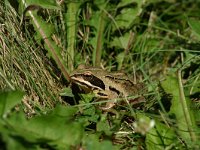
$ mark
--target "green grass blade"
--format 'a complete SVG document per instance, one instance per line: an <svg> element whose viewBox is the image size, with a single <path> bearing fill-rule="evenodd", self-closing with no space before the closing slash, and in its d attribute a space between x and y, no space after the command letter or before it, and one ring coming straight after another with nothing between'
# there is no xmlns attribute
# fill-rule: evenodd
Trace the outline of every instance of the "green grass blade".
<svg viewBox="0 0 200 150"><path fill-rule="evenodd" d="M72 71L74 67L74 58L75 50L77 29L77 15L79 10L80 2L70 2L67 4L67 8L68 8L66 15L65 13L65 17L67 32L67 57L64 58L67 58L68 63L68 67L70 71Z"/></svg>

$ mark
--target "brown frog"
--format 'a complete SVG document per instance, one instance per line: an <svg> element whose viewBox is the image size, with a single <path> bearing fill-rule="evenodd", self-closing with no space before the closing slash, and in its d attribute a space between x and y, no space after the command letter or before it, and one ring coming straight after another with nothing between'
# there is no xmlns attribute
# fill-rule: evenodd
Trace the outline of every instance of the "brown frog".
<svg viewBox="0 0 200 150"><path fill-rule="evenodd" d="M144 84L142 83L135 83L131 80L128 77L128 76L123 73L117 72L116 73L108 72L104 70L99 68L87 67L80 67L76 70L70 75L72 84L74 84L78 85L81 90L85 93L90 93L90 92L94 93L98 100L108 100L108 101L105 106L99 108L106 111L113 107L117 102L117 99L121 98L125 99L127 103L136 104L140 103L145 101L144 97L142 96L136 98L135 95L139 95L143 93L144 91Z"/></svg>

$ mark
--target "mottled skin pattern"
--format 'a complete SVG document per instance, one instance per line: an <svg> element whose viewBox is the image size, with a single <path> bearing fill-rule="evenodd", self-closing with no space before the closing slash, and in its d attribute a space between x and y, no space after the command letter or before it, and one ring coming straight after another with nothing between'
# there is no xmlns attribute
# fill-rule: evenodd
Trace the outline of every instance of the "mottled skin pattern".
<svg viewBox="0 0 200 150"><path fill-rule="evenodd" d="M101 107L102 110L107 110L111 108L115 105L116 101L112 101L115 99L124 98L133 101L133 103L137 103L144 102L144 97L141 97L134 100L134 98L131 99L127 97L129 97L140 94L145 91L144 90L144 84L140 83L135 83L131 80L128 77L128 76L122 73L111 73L99 68L89 68L85 67L85 68L78 69L74 71L71 75L71 80L72 84L76 84L86 93L88 93L93 92L99 100L105 100L107 99L108 101L104 107Z"/></svg>

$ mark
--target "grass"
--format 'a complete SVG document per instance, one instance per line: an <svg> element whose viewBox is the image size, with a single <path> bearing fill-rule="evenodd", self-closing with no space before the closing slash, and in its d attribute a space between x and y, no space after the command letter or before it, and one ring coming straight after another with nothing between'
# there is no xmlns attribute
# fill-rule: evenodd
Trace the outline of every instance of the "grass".
<svg viewBox="0 0 200 150"><path fill-rule="evenodd" d="M199 149L199 99L200 71L199 42L200 38L199 24L199 2L190 0L186 1L175 0L169 2L162 0L144 2L140 1L133 2L125 1L108 1L104 0L89 2L91 1L62 2L58 5L55 1L35 2L41 8L33 9L33 4L25 14L23 23L20 27L21 17L25 8L33 2L20 0L16 2L5 0L0 3L0 90L0 110L1 114L0 125L0 139L4 149L90 149L190 149ZM120 103L108 112L101 111L97 106L105 103L107 101L94 102L94 94L79 94L80 99L78 103L69 85L69 73L80 64L100 67L111 72L120 71L127 73L132 78L137 77L137 80L144 83L147 90L142 91L142 95L146 98L146 102L138 107ZM140 93L133 96L140 96Z"/></svg>

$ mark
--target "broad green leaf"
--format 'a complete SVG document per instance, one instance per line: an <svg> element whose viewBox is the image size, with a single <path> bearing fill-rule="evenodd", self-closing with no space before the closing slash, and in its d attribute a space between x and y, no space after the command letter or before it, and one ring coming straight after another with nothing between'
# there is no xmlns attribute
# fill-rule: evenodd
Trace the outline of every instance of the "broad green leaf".
<svg viewBox="0 0 200 150"><path fill-rule="evenodd" d="M145 142L148 150L163 150L164 146L166 148L172 146L173 143L175 147L177 142L178 144L178 138L177 140L176 135L172 129L166 125L161 123L157 121L156 120L156 124L155 128L152 128L146 135L146 137Z"/></svg>
<svg viewBox="0 0 200 150"><path fill-rule="evenodd" d="M80 103L84 104L83 103L85 104L86 102L86 106L88 104L93 100L94 100L95 94L93 93L89 93L85 94L80 94L82 101Z"/></svg>
<svg viewBox="0 0 200 150"><path fill-rule="evenodd" d="M107 135L110 135L114 132L112 132L108 121L106 120L101 120L101 121L97 123L97 131L102 132L103 132Z"/></svg>
<svg viewBox="0 0 200 150"><path fill-rule="evenodd" d="M135 0L129 1L131 0L124 0L126 1L121 1L118 5L118 7L121 7L131 5L129 4L134 3L136 4L135 7L129 7L131 8L124 7L121 11L119 15L117 15L115 19L118 27L121 28L125 28L129 27L140 14L141 14L142 10L142 4L145 2L141 0Z"/></svg>
<svg viewBox="0 0 200 150"><path fill-rule="evenodd" d="M78 108L69 106L65 106L60 105L56 106L52 113L52 115L58 116L61 117L65 117L65 119L70 120L74 117L74 114L76 114L78 110Z"/></svg>
<svg viewBox="0 0 200 150"><path fill-rule="evenodd" d="M88 117L84 117L88 119L87 120L94 122L98 122L99 117L100 116L96 114L96 108L94 106L90 106L90 104L87 108L87 106L84 107L83 114L83 115Z"/></svg>
<svg viewBox="0 0 200 150"><path fill-rule="evenodd" d="M117 147L112 145L111 141L105 141L107 140L103 141L100 141L98 135L96 134L92 134L88 135L84 137L83 146L86 150L95 150L93 149L98 150L117 150Z"/></svg>
<svg viewBox="0 0 200 150"><path fill-rule="evenodd" d="M107 0L95 0L94 3L97 7L98 6L99 9L105 9L107 4Z"/></svg>
<svg viewBox="0 0 200 150"><path fill-rule="evenodd" d="M120 28L128 28L136 17L137 17L137 10L135 10L132 8L127 8L129 9L124 9L122 10L120 15L116 16L115 20L116 19L117 26Z"/></svg>
<svg viewBox="0 0 200 150"><path fill-rule="evenodd" d="M83 134L83 128L81 123L73 122L69 122L68 125L62 125L64 126L60 129L58 131L60 135L57 139L58 140L50 142L51 145L55 145L56 144L59 149L64 149L69 146L75 146L79 144L80 144ZM56 131L56 129L53 130Z"/></svg>
<svg viewBox="0 0 200 150"><path fill-rule="evenodd" d="M93 15L92 14L92 18L88 21L88 25L89 25L95 28L96 30L94 31L97 31L99 24L96 22L99 22L99 17L101 13L101 11L95 11ZM96 32L93 32L94 35Z"/></svg>
<svg viewBox="0 0 200 150"><path fill-rule="evenodd" d="M0 114L1 116L5 115L10 112L10 110L18 104L22 102L21 101L23 97L24 93L20 91L5 91L3 92L4 91L0 92Z"/></svg>
<svg viewBox="0 0 200 150"><path fill-rule="evenodd" d="M13 137L8 134L3 134L2 137L3 140L6 144L6 149L9 150L13 150L18 149L23 150L27 150L27 144L26 146L25 142L21 142L23 141L19 139L17 141L16 138ZM28 149L30 150L34 150L37 148L33 145L29 145L29 148Z"/></svg>
<svg viewBox="0 0 200 150"><path fill-rule="evenodd" d="M125 52L124 52L127 48L130 41L130 33L126 33L126 34L120 37L114 37L114 38L111 42L110 44L112 48L113 47L124 49L123 50L123 52L119 53L116 58L118 65L118 70L121 70L123 63L125 55Z"/></svg>
<svg viewBox="0 0 200 150"><path fill-rule="evenodd" d="M61 97L62 96L74 97L73 92L72 94L72 89L68 87L68 88L61 89L63 90L60 92Z"/></svg>
<svg viewBox="0 0 200 150"><path fill-rule="evenodd" d="M79 144L82 137L83 132L83 128L81 123L77 122L73 119L74 114L77 110L76 108L66 107L59 106L52 112L46 115L38 116L35 117L28 120L25 117L23 113L18 113L14 114L9 118L8 122L10 127L13 127L13 132L11 129L13 135L18 136L19 136L29 142L42 142L47 143L51 145L56 145L59 147L63 148L74 145Z"/></svg>
<svg viewBox="0 0 200 150"><path fill-rule="evenodd" d="M198 39L199 41L200 39L200 20L192 19L188 19L188 23L193 32L196 36Z"/></svg>
<svg viewBox="0 0 200 150"><path fill-rule="evenodd" d="M121 2L117 5L118 9L120 7L124 7L132 5L130 4L134 4L138 7L141 8L142 4L146 2L142 0L122 0L124 1L119 1Z"/></svg>
<svg viewBox="0 0 200 150"><path fill-rule="evenodd" d="M176 123L178 127L178 131L177 131L182 137L183 138L187 141L190 139L190 134L188 130L188 125L186 119L186 115L185 115L183 110L185 109L189 110L185 113L189 113L190 118L195 118L194 117L192 110L190 110L191 107L189 102L186 98L187 107L186 105L186 108L183 108L182 102L180 100L179 87L180 89L177 78L170 76L168 76L166 80L161 83L162 86L167 93L172 95L171 106L170 110L169 115L174 116L175 114L175 117ZM193 125L195 128L195 124L193 121ZM191 120L195 121L193 119Z"/></svg>
<svg viewBox="0 0 200 150"><path fill-rule="evenodd" d="M127 33L126 34L120 37L115 37L111 43L111 46L114 46L120 48L126 49L128 45L130 39L130 35L131 34Z"/></svg>
<svg viewBox="0 0 200 150"><path fill-rule="evenodd" d="M39 16L38 16L36 12L32 11L32 13L34 16L36 20L40 27L39 29L38 29L33 21L32 20L32 24L33 24L36 31L36 34L35 39L38 41L42 40L43 38L39 30L43 30L41 31L44 32L45 36L50 39L55 30L52 24L50 24L46 22Z"/></svg>
<svg viewBox="0 0 200 150"><path fill-rule="evenodd" d="M146 52L153 52L151 53L157 52L160 47L161 49L161 44L159 40L158 40L156 36L152 35L149 38L149 33L146 32L146 33L140 35L136 35L138 36L134 39L137 39L134 44L135 48L134 46L134 52L139 52L137 53Z"/></svg>
<svg viewBox="0 0 200 150"><path fill-rule="evenodd" d="M50 9L61 10L61 7L58 5L57 4L55 0L26 0L26 3L29 5L38 5L42 7L43 8Z"/></svg>

